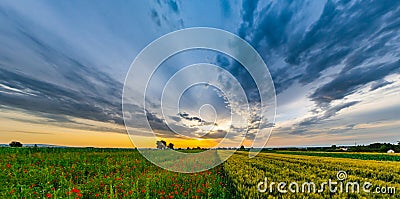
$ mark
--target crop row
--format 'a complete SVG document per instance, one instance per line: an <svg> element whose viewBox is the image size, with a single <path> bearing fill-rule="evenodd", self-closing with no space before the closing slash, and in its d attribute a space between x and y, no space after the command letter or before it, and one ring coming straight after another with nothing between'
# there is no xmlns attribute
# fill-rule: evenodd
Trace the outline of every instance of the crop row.
<svg viewBox="0 0 400 199"><path fill-rule="evenodd" d="M394 154L371 153L350 152L317 152L291 151L272 151L270 152L282 154L301 155L313 156L326 157L345 158L356 159L367 160L388 161L400 161L400 155Z"/></svg>
<svg viewBox="0 0 400 199"><path fill-rule="evenodd" d="M381 187L390 188L400 191L400 164L396 162L382 162L376 161L341 158L319 157L283 154L267 153L262 153L253 158L249 159L247 153L241 152L234 155L224 163L224 169L228 176L232 181L238 196L242 198L297 198L301 197L322 198L399 198L400 194L395 192L390 194L372 193L376 189ZM359 193L351 190L352 189L332 192L325 186L321 184L325 182L329 182L329 178L333 182L342 183L345 187L349 181L351 183L356 182L361 186L366 183L371 183L370 193L363 191L361 187ZM300 186L304 183L312 182L317 185L316 191L303 190L297 191L295 186L292 187L295 193L288 191L288 185L293 182ZM276 185L281 182L286 183L286 189L287 193L283 193L277 189ZM336 177L339 171L345 171L348 177L343 180ZM259 189L263 191L264 185L268 186L266 192L260 192ZM268 183L263 183L261 187L258 186L260 182L264 182L267 177ZM275 183L270 190L271 181Z"/></svg>

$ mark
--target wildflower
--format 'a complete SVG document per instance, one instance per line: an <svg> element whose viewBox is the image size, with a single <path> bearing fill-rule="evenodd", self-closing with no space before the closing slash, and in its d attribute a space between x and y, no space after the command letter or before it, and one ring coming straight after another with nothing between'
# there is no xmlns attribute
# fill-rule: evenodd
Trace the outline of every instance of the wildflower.
<svg viewBox="0 0 400 199"><path fill-rule="evenodd" d="M71 192L76 193L78 193L79 195L80 191L80 190L76 188L73 188L71 191Z"/></svg>
<svg viewBox="0 0 400 199"><path fill-rule="evenodd" d="M47 198L51 198L52 196L52 194L48 193L46 195Z"/></svg>
<svg viewBox="0 0 400 199"><path fill-rule="evenodd" d="M143 193L145 193L147 191L143 189L142 192Z"/></svg>
<svg viewBox="0 0 400 199"><path fill-rule="evenodd" d="M11 166L12 165L8 163L6 166L8 167L6 168L10 168Z"/></svg>

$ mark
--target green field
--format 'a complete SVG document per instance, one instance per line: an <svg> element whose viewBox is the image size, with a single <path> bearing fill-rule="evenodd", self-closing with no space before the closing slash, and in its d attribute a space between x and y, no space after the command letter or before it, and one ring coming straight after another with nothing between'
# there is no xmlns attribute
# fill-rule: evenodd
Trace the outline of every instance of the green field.
<svg viewBox="0 0 400 199"><path fill-rule="evenodd" d="M0 198L300 198L400 198L398 192L381 194L375 193L330 193L326 190L320 193L281 193L274 189L270 192L260 193L257 189L257 184L267 178L272 181L279 182L283 181L288 183L294 181L301 183L308 181L319 183L329 179L336 179L336 173L341 170L346 171L348 175L347 181L363 182L368 181L372 183L372 188L381 187L393 187L396 191L400 191L400 162L390 161L383 155L374 154L374 160L364 160L339 157L348 153L323 153L317 156L312 153L308 154L293 154L261 153L256 157L249 160L247 152L237 152L223 164L211 170L192 174L185 174L166 171L150 163L135 150L109 149L48 148L11 148L5 147L0 149L0 185ZM370 154L357 154L365 159L371 158ZM382 161L377 161L378 157L382 157Z"/></svg>
<svg viewBox="0 0 400 199"><path fill-rule="evenodd" d="M357 159L364 160L368 160L389 161L400 161L400 155L396 154L373 153L361 152L323 152L303 151L270 151L270 153L286 154L297 155L301 155L314 156L325 157L346 158Z"/></svg>

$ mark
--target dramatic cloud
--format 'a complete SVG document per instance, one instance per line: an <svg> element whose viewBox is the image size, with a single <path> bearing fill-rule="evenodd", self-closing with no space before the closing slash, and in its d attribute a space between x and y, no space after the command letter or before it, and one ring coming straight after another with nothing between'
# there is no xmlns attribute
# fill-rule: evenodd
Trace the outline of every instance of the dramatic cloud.
<svg viewBox="0 0 400 199"><path fill-rule="evenodd" d="M190 121L196 121L200 123L205 122L200 118L195 116L191 117L190 117L188 113L179 113L179 115L180 117Z"/></svg>
<svg viewBox="0 0 400 199"><path fill-rule="evenodd" d="M398 63L383 69L371 67L367 70L363 70L368 63L375 62L381 62L380 64L389 64L399 57L398 49L399 43L399 31L396 25L399 21L399 3L394 4L377 1L339 2L329 1L322 7L320 2L313 5L308 2L292 2L282 1L269 3L262 8L257 10L254 1L244 1L243 8L243 23L238 33L258 48L269 64L278 94L286 89L295 81L299 81L304 84L310 83L319 78L324 70L345 64L344 71L337 75L338 81L345 79L341 75L353 68L360 67L357 72L361 75L365 73L372 73L376 70L380 75L374 78L364 78L360 85L379 79L394 72L393 68L399 67ZM307 13L303 11L313 8L323 10ZM389 60L382 62L382 56L388 56ZM321 13L319 17L312 13ZM303 21L296 21L301 17ZM365 7L374 8L365 10ZM355 78L351 75L346 78ZM349 94L345 92L341 95Z"/></svg>
<svg viewBox="0 0 400 199"><path fill-rule="evenodd" d="M121 90L120 84L109 79L105 79L106 82L117 87L105 87L103 91L99 90L97 94L90 92L94 91L97 86L87 82L84 83L85 79L81 79L82 86L86 86L93 89L89 90L77 91L38 80L33 79L27 76L21 74L17 74L0 68L0 84L4 85L7 87L26 91L31 94L19 94L22 92L16 92L8 88L8 92L0 92L1 100L3 105L14 107L35 112L49 113L56 115L65 115L106 122L112 122L120 124L123 124L121 113L121 104L119 98ZM101 79L101 76L97 76L96 79ZM61 117L57 119L64 118L65 117ZM92 75L96 73L91 73Z"/></svg>
<svg viewBox="0 0 400 199"><path fill-rule="evenodd" d="M342 99L347 96L355 92L362 86L368 83L375 81L380 80L388 75L392 73L400 73L400 61L398 60L391 63L386 63L369 66L370 67L355 68L348 71L341 71L335 79L319 88L311 95L312 100L313 100L320 104L329 103L333 100Z"/></svg>
<svg viewBox="0 0 400 199"><path fill-rule="evenodd" d="M319 124L325 120L326 120L334 116L340 111L343 109L356 105L360 101L352 101L354 102L350 102L342 104L341 104L331 107L324 111L324 113L319 115L320 116L315 116L308 118L304 119L303 121L298 124L301 128L302 127L306 126L307 127L314 124Z"/></svg>
<svg viewBox="0 0 400 199"><path fill-rule="evenodd" d="M382 80L379 80L375 82L371 85L370 91L373 91L382 87L384 87L393 83L394 82L390 82L380 79Z"/></svg>

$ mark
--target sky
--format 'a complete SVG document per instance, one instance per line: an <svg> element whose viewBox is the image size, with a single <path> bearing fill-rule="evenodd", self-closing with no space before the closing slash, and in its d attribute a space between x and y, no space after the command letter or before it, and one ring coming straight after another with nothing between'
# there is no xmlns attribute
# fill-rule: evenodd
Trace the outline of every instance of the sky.
<svg viewBox="0 0 400 199"><path fill-rule="evenodd" d="M260 96L250 75L238 62L225 54L209 50L194 50L178 53L161 64L149 83L146 95L146 108L132 103L128 118L135 120L135 114L144 110L150 125L158 137L174 143L176 147L213 147L224 138L229 141L235 139L226 135L232 131L243 137L245 146L250 146L256 129L273 128L267 147L349 145L382 142L396 143L400 138L400 2L387 0L331 1L256 1L247 0L217 1L210 0L196 1L163 0L149 1L29 1L2 0L0 7L0 143L8 143L13 140L29 143L52 144L70 146L118 147L134 147L124 125L122 102L124 83L132 61L148 44L167 33L191 27L208 27L221 29L235 34L253 46L265 62L271 75L276 95L276 120L261 120L258 116L260 108ZM175 91L167 92L170 97L179 96L179 112L168 112L163 116L160 107L162 91L172 77L187 66L197 63L207 63L220 66L219 77L233 76L243 89L250 107L247 129L233 125L231 115L234 104L229 104L223 90L212 85L195 85L182 92L177 87L197 77L207 78L209 74L191 71L179 73L172 87ZM140 135L144 130L142 124L133 122L128 128ZM218 82L224 87L234 86L234 81L223 79ZM172 132L171 128L194 138L183 139ZM148 146L156 144L149 140Z"/></svg>

